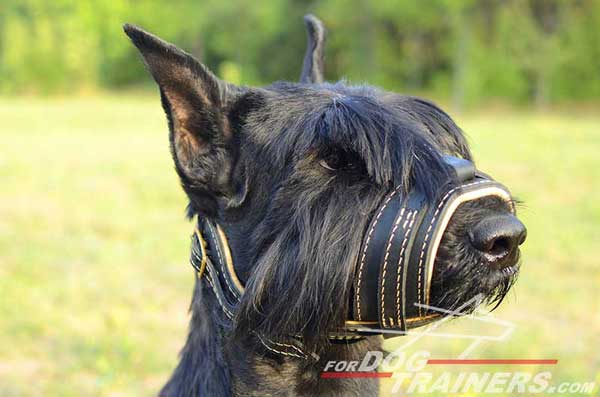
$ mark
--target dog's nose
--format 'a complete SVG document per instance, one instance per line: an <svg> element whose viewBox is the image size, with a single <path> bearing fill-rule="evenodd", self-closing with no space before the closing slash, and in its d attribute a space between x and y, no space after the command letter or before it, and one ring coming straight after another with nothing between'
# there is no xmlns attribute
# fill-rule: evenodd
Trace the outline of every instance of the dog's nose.
<svg viewBox="0 0 600 397"><path fill-rule="evenodd" d="M490 263L501 268L514 265L514 255L517 247L525 241L527 233L526 229L521 221L511 214L503 214L488 217L477 223L470 232L469 235L472 245L478 250L484 253Z"/></svg>

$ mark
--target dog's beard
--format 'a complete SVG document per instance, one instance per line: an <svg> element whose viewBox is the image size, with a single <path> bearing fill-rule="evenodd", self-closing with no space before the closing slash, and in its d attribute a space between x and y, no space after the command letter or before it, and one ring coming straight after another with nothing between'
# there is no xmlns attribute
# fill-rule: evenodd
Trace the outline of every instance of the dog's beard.
<svg viewBox="0 0 600 397"><path fill-rule="evenodd" d="M364 204L359 195L336 194L330 186L324 185L320 194L303 195L305 188L292 185L279 193L264 223L254 230L254 246L258 247L253 274L248 280L235 323L235 333L239 338L252 332L277 342L293 336L300 336L305 347L310 351L318 351L328 344L328 335L330 331L341 328L348 313L350 287L353 281L354 265L360 249L363 234L350 232L364 229L369 219L367 215L375 209ZM291 198L303 197L298 205L290 206ZM353 209L364 207L364 214L359 217ZM379 200L371 199L365 201L374 207Z"/></svg>
<svg viewBox="0 0 600 397"><path fill-rule="evenodd" d="M454 256L450 258L438 255L436 260L434 273L432 281L430 302L433 307L449 310L460 308L460 312L467 314L471 312L480 304L493 305L492 310L498 307L514 284L518 274L518 264L513 267L517 268L512 275L498 270L494 270L477 258L473 258L468 253L464 256Z"/></svg>
<svg viewBox="0 0 600 397"><path fill-rule="evenodd" d="M433 271L430 302L432 306L450 310L460 308L460 312L467 314L471 312L480 304L492 305L492 310L498 307L514 284L518 275L519 265L519 256L518 254L512 267L499 270L490 265L481 254L471 246L468 235L468 230L475 224L489 214L489 210L502 210L502 205L493 199L467 203L457 209L444 233L436 258Z"/></svg>

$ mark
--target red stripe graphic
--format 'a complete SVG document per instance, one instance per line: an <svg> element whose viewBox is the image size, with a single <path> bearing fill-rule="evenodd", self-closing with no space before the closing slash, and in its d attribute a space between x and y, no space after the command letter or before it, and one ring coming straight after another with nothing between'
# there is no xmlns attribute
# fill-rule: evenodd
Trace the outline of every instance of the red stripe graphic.
<svg viewBox="0 0 600 397"><path fill-rule="evenodd" d="M393 372L321 372L321 378L370 378L387 378L392 377Z"/></svg>
<svg viewBox="0 0 600 397"><path fill-rule="evenodd" d="M437 365L487 365L500 364L523 365L528 365L545 364L552 365L557 364L558 360L556 359L429 359L426 364Z"/></svg>
<svg viewBox="0 0 600 397"><path fill-rule="evenodd" d="M558 359L429 359L426 364L435 365L496 365L500 364L509 365L554 365L558 363ZM394 372L333 372L322 372L320 377L324 379L341 378L391 378Z"/></svg>

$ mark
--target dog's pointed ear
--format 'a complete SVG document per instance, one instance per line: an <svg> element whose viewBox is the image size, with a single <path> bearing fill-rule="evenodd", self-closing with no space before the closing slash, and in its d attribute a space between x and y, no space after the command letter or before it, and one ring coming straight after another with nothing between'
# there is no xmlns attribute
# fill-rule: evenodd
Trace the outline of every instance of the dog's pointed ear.
<svg viewBox="0 0 600 397"><path fill-rule="evenodd" d="M189 54L151 34L133 25L125 24L124 30L143 57L144 63L159 87L163 106L169 123L171 148L176 168L184 188L190 197L194 209L207 213L216 210L218 197L236 196L238 192L232 192L231 177L235 151L232 147L233 133L234 126L230 123L230 110L234 102L241 97L245 90L221 81L202 64Z"/></svg>
<svg viewBox="0 0 600 397"><path fill-rule="evenodd" d="M323 54L325 42L326 32L324 25L318 18L311 14L303 16L307 31L307 47L304 59L300 80L301 83L322 83L324 80L324 56Z"/></svg>

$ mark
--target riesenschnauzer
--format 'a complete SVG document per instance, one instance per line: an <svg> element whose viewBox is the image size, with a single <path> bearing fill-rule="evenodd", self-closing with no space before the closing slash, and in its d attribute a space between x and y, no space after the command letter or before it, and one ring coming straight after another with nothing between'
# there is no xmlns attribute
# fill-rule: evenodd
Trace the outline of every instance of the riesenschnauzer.
<svg viewBox="0 0 600 397"><path fill-rule="evenodd" d="M146 66L157 83L170 130L170 143L176 171L189 198L188 215L199 219L192 237L191 261L197 276L191 307L192 316L188 338L173 375L160 393L164 396L200 396L377 395L379 385L375 379L323 379L319 376L328 360L360 360L368 350L380 350L383 332L401 332L442 318L443 310L471 311L479 302L499 304L513 283L519 267L519 247L527 232L515 215L514 201L506 188L475 168L463 132L443 110L427 100L400 95L370 86L323 82L322 54L325 32L320 20L307 15L308 46L299 83L279 82L263 88L240 87L221 81L189 54L134 26L125 25L124 30L141 53Z"/></svg>

